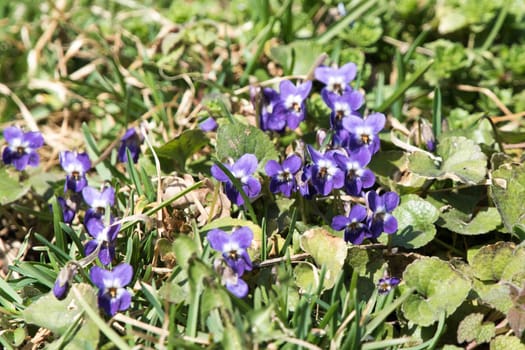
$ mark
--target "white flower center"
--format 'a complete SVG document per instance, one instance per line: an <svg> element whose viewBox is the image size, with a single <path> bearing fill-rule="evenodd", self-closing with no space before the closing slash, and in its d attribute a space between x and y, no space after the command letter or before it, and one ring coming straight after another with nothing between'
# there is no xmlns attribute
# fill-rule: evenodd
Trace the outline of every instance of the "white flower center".
<svg viewBox="0 0 525 350"><path fill-rule="evenodd" d="M288 109L292 109L296 112L298 113L301 112L301 107L302 99L300 95L289 95L286 99L285 103L285 107Z"/></svg>
<svg viewBox="0 0 525 350"><path fill-rule="evenodd" d="M336 77L329 77L327 88L330 91L335 93L340 94L344 91L346 87L346 83L344 81L343 77L339 76L334 76Z"/></svg>

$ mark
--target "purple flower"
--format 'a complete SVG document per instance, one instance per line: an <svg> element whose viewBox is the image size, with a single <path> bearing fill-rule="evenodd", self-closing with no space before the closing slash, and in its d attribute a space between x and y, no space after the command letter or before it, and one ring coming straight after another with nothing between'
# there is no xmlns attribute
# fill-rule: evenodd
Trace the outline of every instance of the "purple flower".
<svg viewBox="0 0 525 350"><path fill-rule="evenodd" d="M66 265L59 273L56 280L52 290L54 295L58 300L62 300L67 297L71 283L72 279L76 273L76 269L71 269Z"/></svg>
<svg viewBox="0 0 525 350"><path fill-rule="evenodd" d="M214 118L210 117L209 117L200 123L199 124L199 128L203 131L208 132L213 131L218 127L217 123Z"/></svg>
<svg viewBox="0 0 525 350"><path fill-rule="evenodd" d="M376 191L371 191L366 194L366 199L368 207L372 212L372 214L369 218L369 228L373 238L376 238L383 232L390 234L396 232L398 226L397 219L390 213L399 205L399 196L394 192L387 192L380 196Z"/></svg>
<svg viewBox="0 0 525 350"><path fill-rule="evenodd" d="M353 63L348 63L343 66L339 68L334 68L323 66L316 68L314 74L316 79L322 82L326 85L324 89L326 89L329 93L333 93L341 95L346 91L351 88L349 85L350 82L354 80L357 72L357 66Z"/></svg>
<svg viewBox="0 0 525 350"><path fill-rule="evenodd" d="M375 176L371 170L364 167L371 161L371 154L365 149L361 148L356 152L352 152L347 156L341 153L335 153L334 157L340 168L344 170L345 176L344 188L346 193L353 196L360 196L363 188L365 189L371 187L375 182Z"/></svg>
<svg viewBox="0 0 525 350"><path fill-rule="evenodd" d="M357 204L352 207L348 216L341 215L335 216L332 220L331 227L336 230L344 230L344 238L345 242L350 242L357 245L362 243L364 239L369 237L370 233L365 223L367 216L367 211L365 207Z"/></svg>
<svg viewBox="0 0 525 350"><path fill-rule="evenodd" d="M57 201L60 206L62 211L62 215L64 223L71 224L76 214L76 205L73 201L67 200L62 197L57 197Z"/></svg>
<svg viewBox="0 0 525 350"><path fill-rule="evenodd" d="M283 80L280 84L280 98L284 107L284 113L287 124L288 127L293 130L299 126L300 122L304 120L305 116L305 101L309 94L311 89L312 83L311 81L307 81L300 85L296 86L289 80Z"/></svg>
<svg viewBox="0 0 525 350"><path fill-rule="evenodd" d="M386 120L385 115L381 113L373 113L364 119L354 116L350 116L342 121L345 129L351 134L350 141L350 149L355 151L359 148L363 147L370 151L371 155L375 153L379 150L380 142L378 134L384 127Z"/></svg>
<svg viewBox="0 0 525 350"><path fill-rule="evenodd" d="M103 216L107 207L110 207L114 205L115 195L115 190L111 186L107 186L100 192L90 186L86 186L82 191L82 193L84 200L90 207L89 211L92 211L100 216Z"/></svg>
<svg viewBox="0 0 525 350"><path fill-rule="evenodd" d="M252 270L252 263L247 251L251 244L253 239L253 233L249 227L239 227L230 234L229 234L219 229L213 229L208 233L207 238L212 248L222 253L222 255L227 264L233 269L236 274L242 276L245 270Z"/></svg>
<svg viewBox="0 0 525 350"><path fill-rule="evenodd" d="M103 309L108 315L113 316L119 311L124 311L128 309L131 303L131 294L124 288L131 282L133 275L133 270L132 266L126 263L122 263L110 271L97 266L92 267L90 271L90 277L93 283L99 288L98 297L98 301L99 307Z"/></svg>
<svg viewBox="0 0 525 350"><path fill-rule="evenodd" d="M287 197L291 196L292 191L295 191L296 185L295 175L301 167L302 161L300 157L296 155L291 155L283 161L281 166L276 160L269 160L265 167L267 175L271 177L270 182L270 191L273 193L281 193Z"/></svg>
<svg viewBox="0 0 525 350"><path fill-rule="evenodd" d="M217 273L221 276L221 281L232 294L239 298L244 298L248 293L249 289L247 283L241 279L239 274L235 272L233 268L230 267L222 257L214 260L214 268Z"/></svg>
<svg viewBox="0 0 525 350"><path fill-rule="evenodd" d="M62 167L67 174L64 192L69 189L75 192L81 192L86 185L87 185L86 172L90 170L91 166L91 162L87 153L80 153L68 151L64 151L60 153L60 163Z"/></svg>
<svg viewBox="0 0 525 350"><path fill-rule="evenodd" d="M344 173L338 168L334 159L334 151L328 151L323 154L317 151L308 144L308 149L313 163L311 169L311 176L310 180L315 190L320 194L324 196L328 195L333 189L338 189L342 187L344 183Z"/></svg>
<svg viewBox="0 0 525 350"><path fill-rule="evenodd" d="M358 91L347 90L341 95L330 93L326 90L323 90L321 94L324 101L328 107L332 110L330 119L331 123L331 127L335 130L339 130L343 128L342 120L352 115L360 118L360 114L357 112L364 102L364 96Z"/></svg>
<svg viewBox="0 0 525 350"><path fill-rule="evenodd" d="M278 92L271 88L262 88L262 98L260 114L260 128L265 131L270 130L279 132L283 131L286 126L286 119L285 108L281 102L280 96Z"/></svg>
<svg viewBox="0 0 525 350"><path fill-rule="evenodd" d="M100 261L103 265L109 265L115 256L115 241L120 230L120 224L111 224L107 226L103 223L102 219L93 216L86 221L85 221L88 234L94 238L94 239L86 243L84 250L85 250L85 255L88 255L94 251L100 243L101 246L98 256Z"/></svg>
<svg viewBox="0 0 525 350"><path fill-rule="evenodd" d="M377 285L379 295L380 294L387 294L396 286L400 283L400 279L395 277L382 277L384 278L380 278Z"/></svg>
<svg viewBox="0 0 525 350"><path fill-rule="evenodd" d="M18 127L13 126L11 127L7 127L3 132L4 137L8 143L3 152L2 157L4 164L13 164L18 171L24 170L28 165L35 167L39 165L39 156L36 150L44 145L44 140L40 132L24 132Z"/></svg>
<svg viewBox="0 0 525 350"><path fill-rule="evenodd" d="M258 162L254 154L245 154L238 159L233 165L223 164L233 175L233 176L241 181L242 189L249 198L254 198L260 193L261 185L259 181L252 175L257 168ZM238 205L244 204L244 201L240 193L225 173L215 164L211 168L211 173L216 180L225 183L225 191L228 198L234 203Z"/></svg>
<svg viewBox="0 0 525 350"><path fill-rule="evenodd" d="M137 163L140 152L140 146L142 142L141 136L136 132L135 128L129 128L121 139L121 143L118 150L117 159L120 162L127 163L127 154L126 150L128 149L132 157L133 162Z"/></svg>

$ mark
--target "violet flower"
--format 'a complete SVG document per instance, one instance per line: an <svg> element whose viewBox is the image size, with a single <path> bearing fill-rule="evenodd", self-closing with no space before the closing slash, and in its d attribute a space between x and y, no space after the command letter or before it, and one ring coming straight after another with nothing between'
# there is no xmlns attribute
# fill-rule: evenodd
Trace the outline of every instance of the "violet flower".
<svg viewBox="0 0 525 350"><path fill-rule="evenodd" d="M7 145L4 149L2 155L3 162L6 164L13 164L18 171L24 170L27 166L31 166L35 167L38 166L40 158L36 150L44 145L44 140L40 132L24 132L18 127L13 126L11 127L7 127L3 132L4 137L7 142Z"/></svg>
<svg viewBox="0 0 525 350"><path fill-rule="evenodd" d="M70 266L66 265L59 273L56 280L52 290L54 295L58 300L62 300L66 298L69 291L71 285L71 281L75 275L77 271L77 267L74 265L72 269Z"/></svg>
<svg viewBox="0 0 525 350"><path fill-rule="evenodd" d="M324 196L328 195L332 190L341 188L344 184L344 173L338 168L334 159L334 151L328 151L323 154L319 152L309 145L308 146L308 150L313 162L311 170L311 182L316 191L320 194Z"/></svg>
<svg viewBox="0 0 525 350"><path fill-rule="evenodd" d="M212 117L208 117L208 118L199 123L199 128L203 131L207 132L214 131L216 128L217 130L218 125L214 118Z"/></svg>
<svg viewBox="0 0 525 350"><path fill-rule="evenodd" d="M266 164L265 169L267 175L271 177L270 182L270 191L273 193L280 193L289 198L291 194L296 188L295 174L301 169L302 161L300 157L296 155L291 155L285 159L281 165L276 160L271 160Z"/></svg>
<svg viewBox="0 0 525 350"><path fill-rule="evenodd" d="M385 115L381 113L372 113L364 119L354 116L350 116L342 121L344 128L351 134L350 141L350 149L354 151L362 147L366 148L372 155L379 150L380 142L378 134L384 127L386 120Z"/></svg>
<svg viewBox="0 0 525 350"><path fill-rule="evenodd" d="M309 94L311 89L312 83L311 81L307 81L297 86L288 80L283 80L280 84L280 98L285 108L283 112L289 128L293 130L299 126L300 122L304 120L305 116L305 101Z"/></svg>
<svg viewBox="0 0 525 350"><path fill-rule="evenodd" d="M387 294L396 286L400 283L400 279L395 277L382 277L384 278L380 278L377 284L378 292L380 294Z"/></svg>
<svg viewBox="0 0 525 350"><path fill-rule="evenodd" d="M221 281L225 286L229 292L239 298L244 298L248 293L249 289L247 283L242 279L241 279L239 274L234 271L225 261L222 257L214 260L214 268L217 273L221 276Z"/></svg>
<svg viewBox="0 0 525 350"><path fill-rule="evenodd" d="M343 66L339 68L334 68L322 66L316 68L314 74L316 79L322 82L326 85L323 89L325 89L330 93L341 95L346 91L350 89L349 83L355 79L357 71L357 66L353 63L348 63Z"/></svg>
<svg viewBox="0 0 525 350"><path fill-rule="evenodd" d="M328 107L332 110L330 118L331 126L334 130L339 130L343 128L342 120L352 115L360 118L358 111L364 103L364 96L358 91L347 90L341 95L329 93L327 90L323 90L321 94L324 101Z"/></svg>
<svg viewBox="0 0 525 350"><path fill-rule="evenodd" d="M120 224L111 224L106 226L100 218L92 217L86 221L86 228L89 235L94 238L94 239L86 243L84 250L86 256L95 251L98 245L101 245L98 256L100 261L103 265L109 265L114 258L115 254L115 241L120 230Z"/></svg>
<svg viewBox="0 0 525 350"><path fill-rule="evenodd" d="M252 263L247 251L247 250L251 245L253 238L253 233L249 227L239 227L230 234L229 234L219 229L213 229L207 234L207 238L212 248L222 253L222 256L228 265L232 268L234 272L240 276L242 276L245 270L252 270Z"/></svg>
<svg viewBox="0 0 525 350"><path fill-rule="evenodd" d="M140 152L140 146L142 142L141 136L136 132L135 128L129 128L121 139L121 143L118 150L117 159L119 162L126 163L127 161L127 154L126 150L128 149L132 157L133 162L137 163Z"/></svg>
<svg viewBox="0 0 525 350"><path fill-rule="evenodd" d="M65 183L64 192L69 189L75 192L81 192L87 184L86 174L91 168L91 162L87 153L80 153L69 151L64 151L60 153L60 163L62 167L67 174Z"/></svg>
<svg viewBox="0 0 525 350"><path fill-rule="evenodd" d="M233 165L224 164L225 167L232 173L234 177L238 179L242 185L242 189L250 199L255 197L261 192L261 184L252 174L256 171L258 163L254 154L245 154L238 159ZM238 205L244 204L244 201L240 193L228 176L215 164L211 168L211 173L214 178L221 182L225 183L225 191L228 198L234 203Z"/></svg>
<svg viewBox="0 0 525 350"><path fill-rule="evenodd" d="M335 216L332 220L331 227L337 231L344 230L344 238L345 242L350 242L357 245L362 243L362 242L371 235L365 222L367 215L367 210L364 206L356 204L352 207L348 216L341 215Z"/></svg>
<svg viewBox="0 0 525 350"><path fill-rule="evenodd" d="M372 214L369 218L369 228L373 238L377 238L382 232L389 234L396 233L398 226L397 220L391 213L399 204L399 197L397 193L393 192L387 192L380 196L376 191L371 191L366 194L366 199L368 207L372 212Z"/></svg>
<svg viewBox="0 0 525 350"><path fill-rule="evenodd" d="M340 153L335 153L334 157L340 168L344 170L345 174L344 190L348 194L354 196L360 196L362 190L373 186L375 182L375 176L370 169L365 168L371 159L371 155L366 149L361 149L356 152L352 152L347 156Z"/></svg>
<svg viewBox="0 0 525 350"><path fill-rule="evenodd" d="M114 205L115 195L115 190L110 186L106 186L102 191L98 191L90 186L86 186L82 191L82 193L84 200L90 207L89 211L91 211L101 217L104 215L106 208Z"/></svg>
<svg viewBox="0 0 525 350"><path fill-rule="evenodd" d="M263 131L268 131L268 130L280 132L283 131L286 126L286 117L285 108L281 102L280 96L278 92L271 88L262 88L262 97L259 123L260 127Z"/></svg>
<svg viewBox="0 0 525 350"><path fill-rule="evenodd" d="M69 200L67 200L62 197L57 197L57 201L61 208L62 214L63 219L64 223L71 224L76 214L76 203L73 202Z"/></svg>
<svg viewBox="0 0 525 350"><path fill-rule="evenodd" d="M90 271L90 277L93 283L99 288L98 297L98 301L99 307L103 309L107 315L113 316L119 311L124 311L128 309L131 303L131 294L124 288L131 282L133 275L133 270L132 266L126 263L122 263L110 271L97 266L92 267Z"/></svg>

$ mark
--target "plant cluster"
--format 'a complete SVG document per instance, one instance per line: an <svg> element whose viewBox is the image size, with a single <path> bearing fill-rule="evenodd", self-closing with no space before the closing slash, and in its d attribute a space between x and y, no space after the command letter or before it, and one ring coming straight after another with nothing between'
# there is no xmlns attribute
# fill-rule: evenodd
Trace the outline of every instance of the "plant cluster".
<svg viewBox="0 0 525 350"><path fill-rule="evenodd" d="M40 347L72 349L104 348L347 349L523 349L525 277L524 151L525 9L521 1L457 0L359 0L344 2L325 0L140 1L67 0L53 3L12 2L0 7L0 147L0 345L7 349Z"/></svg>

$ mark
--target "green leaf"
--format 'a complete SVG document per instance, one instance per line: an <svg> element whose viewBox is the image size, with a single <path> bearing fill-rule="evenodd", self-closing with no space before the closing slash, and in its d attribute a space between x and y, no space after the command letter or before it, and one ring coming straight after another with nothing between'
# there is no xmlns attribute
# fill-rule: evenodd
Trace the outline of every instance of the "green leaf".
<svg viewBox="0 0 525 350"><path fill-rule="evenodd" d="M402 306L403 313L407 319L421 326L429 326L438 320L442 311L449 315L455 311L466 298L471 288L471 282L457 271L451 267L448 263L437 258L424 258L416 261L409 265L404 272L403 277L407 287L415 289L417 293L409 296Z"/></svg>
<svg viewBox="0 0 525 350"><path fill-rule="evenodd" d="M398 231L390 237L392 245L412 249L419 248L429 243L434 237L436 233L436 229L433 223L439 218L439 211L430 203L416 195L406 195L401 198L401 203L392 213L398 222ZM389 238L384 235L379 240L385 240Z"/></svg>
<svg viewBox="0 0 525 350"><path fill-rule="evenodd" d="M442 138L437 147L437 153L443 160L438 164L427 155L421 152L415 152L409 156L409 168L412 172L431 179L449 179L466 183L476 184L480 182L485 178L487 165L487 158L478 145L471 140L464 137L458 137L453 136Z"/></svg>
<svg viewBox="0 0 525 350"><path fill-rule="evenodd" d="M307 231L301 236L300 243L303 250L311 255L319 267L327 267L323 284L324 289L329 289L333 287L338 275L341 271L347 255L347 245L342 238L330 235L328 231L322 228L314 228Z"/></svg>
<svg viewBox="0 0 525 350"><path fill-rule="evenodd" d="M489 342L494 336L495 334L495 327L494 323L490 322L483 323L484 314L478 313L472 313L465 317L460 323L458 327L457 334L458 343L469 342L476 341L477 344Z"/></svg>
<svg viewBox="0 0 525 350"><path fill-rule="evenodd" d="M369 276L373 275L378 271L379 271L385 262L383 254L381 250L377 249L378 250L367 249L363 247L356 245L358 246L350 246L348 249L348 262L357 273L361 276Z"/></svg>
<svg viewBox="0 0 525 350"><path fill-rule="evenodd" d="M510 350L508 349L517 350L525 350L525 345L521 343L520 339L519 338L515 336L502 335L493 339L490 343L490 350Z"/></svg>
<svg viewBox="0 0 525 350"><path fill-rule="evenodd" d="M503 164L496 170L491 173L492 184L489 188L489 192L502 218L506 229L511 233L515 224L525 224L525 210L523 204L523 200L525 197L525 164Z"/></svg>
<svg viewBox="0 0 525 350"><path fill-rule="evenodd" d="M22 316L27 323L31 323L48 329L58 335L63 335L78 317L83 317L82 309L76 302L74 294L70 293L64 300L60 301L56 299L51 291L33 303L22 312ZM85 318L78 331L65 349L96 349L99 339L99 330L95 322L90 318ZM87 284L76 285L86 303L96 309L98 308L96 294L93 288Z"/></svg>
<svg viewBox="0 0 525 350"><path fill-rule="evenodd" d="M178 236L173 243L173 250L175 254L176 259L179 265L184 268L187 268L189 259L195 254L197 254L199 250L197 245L194 240L187 236Z"/></svg>
<svg viewBox="0 0 525 350"><path fill-rule="evenodd" d="M441 217L446 221L442 226L454 232L465 235L475 235L484 234L492 231L501 225L501 217L497 209L493 207L489 207L478 211L472 218L472 213L465 213L454 208L446 212L442 213Z"/></svg>
<svg viewBox="0 0 525 350"><path fill-rule="evenodd" d="M293 275L295 280L296 285L300 288L300 292L311 292L315 291L318 287L319 283L319 273L316 267L306 262L302 262L297 265L294 269Z"/></svg>
<svg viewBox="0 0 525 350"><path fill-rule="evenodd" d="M198 129L194 129L190 130L187 130L182 133L162 146L154 149L164 168L168 170L173 169L180 171L184 171L186 162L191 156L208 144L208 139L205 134L205 133Z"/></svg>
<svg viewBox="0 0 525 350"><path fill-rule="evenodd" d="M0 181L0 205L5 205L15 201L23 196L27 193L31 186L25 182L20 182L18 178L20 174L10 171L5 167L2 168L0 168L0 177L3 181Z"/></svg>
<svg viewBox="0 0 525 350"><path fill-rule="evenodd" d="M474 279L473 282L473 289L477 294L482 301L487 304L492 306L497 310L503 313L507 313L513 304L510 295L510 290L508 285L499 283L491 282L484 282Z"/></svg>
<svg viewBox="0 0 525 350"><path fill-rule="evenodd" d="M258 167L260 172L269 160L274 159L278 159L278 154L268 135L259 129L253 126L235 122L227 124L220 125L217 132L217 156L221 161L230 157L236 160L247 153L254 154L259 162Z"/></svg>
<svg viewBox="0 0 525 350"><path fill-rule="evenodd" d="M467 259L472 268L474 276L482 281L498 281L502 278L504 271L510 263L515 253L515 245L510 242L499 242L495 244L484 246L480 249L472 256Z"/></svg>

